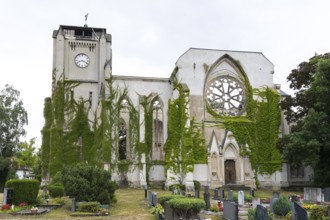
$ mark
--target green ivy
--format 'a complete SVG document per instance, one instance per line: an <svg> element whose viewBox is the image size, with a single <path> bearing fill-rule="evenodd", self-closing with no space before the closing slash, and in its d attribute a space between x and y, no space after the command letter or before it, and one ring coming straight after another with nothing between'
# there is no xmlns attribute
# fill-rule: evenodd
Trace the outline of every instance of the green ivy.
<svg viewBox="0 0 330 220"><path fill-rule="evenodd" d="M207 148L203 136L202 131L192 119L191 121L188 113L189 95L189 91L182 84L178 83L176 79L173 80L175 89L177 89L179 93L179 97L177 99L169 100L168 108L168 137L165 144L164 148L165 152L165 159L166 163L165 166L166 170L171 168L173 172L177 174L181 173L185 174L193 171L194 166L192 165L199 163L207 163Z"/></svg>

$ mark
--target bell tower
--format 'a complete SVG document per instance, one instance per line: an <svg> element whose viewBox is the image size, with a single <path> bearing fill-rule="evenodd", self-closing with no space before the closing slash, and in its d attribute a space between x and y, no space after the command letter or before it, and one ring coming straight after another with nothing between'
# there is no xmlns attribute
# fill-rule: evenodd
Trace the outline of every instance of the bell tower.
<svg viewBox="0 0 330 220"><path fill-rule="evenodd" d="M53 35L53 73L56 80L62 79L68 82L73 82L78 85L72 89L71 93L76 100L82 98L85 100L89 100L91 106L92 112L95 112L101 92L104 87L105 80L110 78L112 71L112 60L111 39L111 35L106 32L106 29L102 28L89 27L85 24L83 27L79 26L72 26L60 25L58 30L54 30ZM92 115L90 115L91 120Z"/></svg>

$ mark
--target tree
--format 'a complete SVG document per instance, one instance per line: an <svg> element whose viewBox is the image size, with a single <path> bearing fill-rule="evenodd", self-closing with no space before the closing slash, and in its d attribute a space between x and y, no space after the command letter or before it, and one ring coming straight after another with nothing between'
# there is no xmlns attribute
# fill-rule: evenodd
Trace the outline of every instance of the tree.
<svg viewBox="0 0 330 220"><path fill-rule="evenodd" d="M6 180L9 179L10 175L13 171L11 167L11 158L16 151L19 144L20 137L25 135L25 131L24 127L28 122L28 116L26 111L23 106L23 103L20 99L20 92L12 87L14 86L6 85L4 89L0 92L0 186L3 186Z"/></svg>
<svg viewBox="0 0 330 220"><path fill-rule="evenodd" d="M18 164L20 168L27 168L31 169L34 167L36 159L35 150L34 143L35 145L35 139L37 138L32 138L29 143L25 141L26 142L21 142L19 145L18 150L16 154L16 161Z"/></svg>
<svg viewBox="0 0 330 220"><path fill-rule="evenodd" d="M300 79L304 78L304 83L299 82L300 87L294 86L301 89L295 94L299 94L300 98L295 97L291 100L296 100L295 103L300 105L292 105L292 107L299 107L296 112L293 111L287 115L290 122L297 121L298 125L292 133L286 137L286 142L283 148L284 158L292 165L298 165L302 163L305 165L311 165L314 169L314 184L321 186L326 186L330 181L330 165L327 160L330 156L330 57L328 53L324 55L316 56L310 59L311 71L308 75L312 75L309 80L299 75L306 75L306 71L295 71L295 77L291 77L293 81L291 84L298 85L298 80L293 80L293 79Z"/></svg>

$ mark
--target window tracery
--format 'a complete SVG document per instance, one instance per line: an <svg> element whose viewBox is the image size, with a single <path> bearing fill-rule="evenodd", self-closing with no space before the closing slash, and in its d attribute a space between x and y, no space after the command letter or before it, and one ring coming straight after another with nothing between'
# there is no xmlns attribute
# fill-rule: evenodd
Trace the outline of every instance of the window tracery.
<svg viewBox="0 0 330 220"><path fill-rule="evenodd" d="M244 111L246 103L246 95L242 83L238 80L233 77L227 76L219 76L211 81L207 89L207 99L210 106L214 110L219 114L225 116L237 116L241 115Z"/></svg>

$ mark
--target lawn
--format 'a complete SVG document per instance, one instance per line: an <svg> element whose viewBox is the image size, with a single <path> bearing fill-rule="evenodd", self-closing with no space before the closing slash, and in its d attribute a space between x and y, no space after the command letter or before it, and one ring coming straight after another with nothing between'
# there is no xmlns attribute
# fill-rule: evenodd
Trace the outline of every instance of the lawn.
<svg viewBox="0 0 330 220"><path fill-rule="evenodd" d="M117 189L116 192L117 203L110 207L110 216L104 217L70 217L70 211L71 205L69 199L67 202L62 208L54 210L46 214L41 215L37 216L15 216L7 214L0 214L0 219L23 219L55 219L62 220L73 219L78 220L82 219L101 220L125 220L156 220L155 216L151 213L151 209L147 207L147 201L145 200L144 189ZM272 195L272 191L259 190L255 192L255 196L262 198L270 198ZM158 196L164 194L170 194L170 191L156 190L151 191L157 192ZM283 195L287 196L298 192L281 192ZM203 215L203 217L209 217L216 220L221 218L214 216L209 216ZM0 200L2 203L2 194L0 194ZM199 194L203 197L203 191ZM213 190L211 193L211 197L213 197Z"/></svg>

